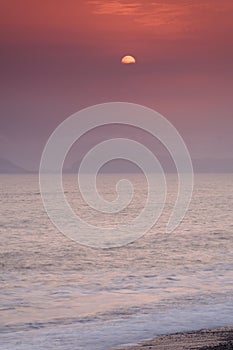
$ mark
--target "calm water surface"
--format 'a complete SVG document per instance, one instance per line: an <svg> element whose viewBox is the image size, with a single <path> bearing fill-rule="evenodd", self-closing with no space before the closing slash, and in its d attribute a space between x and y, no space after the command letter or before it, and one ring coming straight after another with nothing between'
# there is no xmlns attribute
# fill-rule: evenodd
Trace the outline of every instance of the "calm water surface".
<svg viewBox="0 0 233 350"><path fill-rule="evenodd" d="M15 350L69 349L103 350L124 344L128 344L163 333L196 329L233 323L233 175L200 174L195 176L195 188L190 208L180 227L172 234L163 233L174 203L177 191L176 175L168 175L168 196L165 210L156 226L140 240L121 248L103 249L94 249L80 245L70 240L57 231L48 218L43 208L36 175L0 175L1 213L0 230L1 234L0 261L0 348ZM65 175L64 185L67 197L75 211L91 223L104 226L130 220L140 212L146 197L146 188L142 175L130 175L135 185L135 196L130 206L119 215L100 215L89 208L81 199L77 189L77 179L75 175ZM111 200L115 197L114 186L117 175L99 175L98 184L99 190L106 199Z"/></svg>

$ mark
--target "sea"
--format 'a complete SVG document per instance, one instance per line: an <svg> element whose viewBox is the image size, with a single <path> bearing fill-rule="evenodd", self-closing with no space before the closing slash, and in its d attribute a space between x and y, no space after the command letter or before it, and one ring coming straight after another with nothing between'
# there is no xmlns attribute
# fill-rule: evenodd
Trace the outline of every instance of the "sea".
<svg viewBox="0 0 233 350"><path fill-rule="evenodd" d="M176 174L167 174L167 196L164 209L157 223L142 237L126 245L104 249L91 247L72 240L63 234L53 225L44 209L40 193L38 176L34 174L10 175L0 175L0 317L0 350L109 350L165 334L233 324L233 174L195 174L193 195L187 214L173 233L166 233L165 229L177 196L178 184ZM113 200L116 196L116 183L119 177L129 178L135 188L132 203L119 214L99 214L83 202L77 184L77 176L73 174L64 174L64 189L67 199L75 212L99 227L103 227L121 222L129 222L143 207L147 195L146 182L142 174L99 174L97 181L98 192L107 200Z"/></svg>

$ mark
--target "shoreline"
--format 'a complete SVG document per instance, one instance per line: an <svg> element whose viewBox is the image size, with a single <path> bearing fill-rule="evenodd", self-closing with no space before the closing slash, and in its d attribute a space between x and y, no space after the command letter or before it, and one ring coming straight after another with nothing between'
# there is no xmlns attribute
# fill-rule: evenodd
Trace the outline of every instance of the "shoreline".
<svg viewBox="0 0 233 350"><path fill-rule="evenodd" d="M116 350L179 350L233 350L233 326L224 327L211 329L204 329L196 331L187 332L183 332L165 335L161 335L151 340L143 341L136 345L122 346L113 349Z"/></svg>

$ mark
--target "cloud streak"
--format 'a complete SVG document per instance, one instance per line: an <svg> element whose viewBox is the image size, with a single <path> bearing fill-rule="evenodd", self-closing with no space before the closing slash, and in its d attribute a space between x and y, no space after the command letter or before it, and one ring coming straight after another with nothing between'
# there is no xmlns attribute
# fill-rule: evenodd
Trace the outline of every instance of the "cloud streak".
<svg viewBox="0 0 233 350"><path fill-rule="evenodd" d="M92 13L98 15L129 16L136 24L149 28L158 28L162 29L160 33L183 32L191 32L199 29L205 25L215 22L221 14L226 13L233 10L233 5L231 1L227 0L220 1L221 3L214 0L207 0L204 4L201 0L192 1L188 0L172 1L152 1L148 0L146 3L143 1L136 1L110 0L106 2L105 0L89 0L89 3L92 7Z"/></svg>
<svg viewBox="0 0 233 350"><path fill-rule="evenodd" d="M140 12L141 4L137 2L122 3L124 2L116 0L108 1L107 3L102 0L98 1L99 0L90 0L89 3L94 6L93 12L94 14L105 15L112 15L110 14L117 15L134 15L138 13L139 10Z"/></svg>

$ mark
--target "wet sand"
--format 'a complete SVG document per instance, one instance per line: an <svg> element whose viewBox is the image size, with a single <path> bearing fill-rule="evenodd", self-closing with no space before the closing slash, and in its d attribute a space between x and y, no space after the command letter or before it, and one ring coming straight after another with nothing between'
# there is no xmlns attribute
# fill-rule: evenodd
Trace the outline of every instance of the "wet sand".
<svg viewBox="0 0 233 350"><path fill-rule="evenodd" d="M195 349L204 350L233 350L233 325L232 327L216 328L217 329L195 331L186 333L178 333L169 335L165 335L159 336L152 340L142 342L137 345L117 348L121 350L164 350L197 350Z"/></svg>

